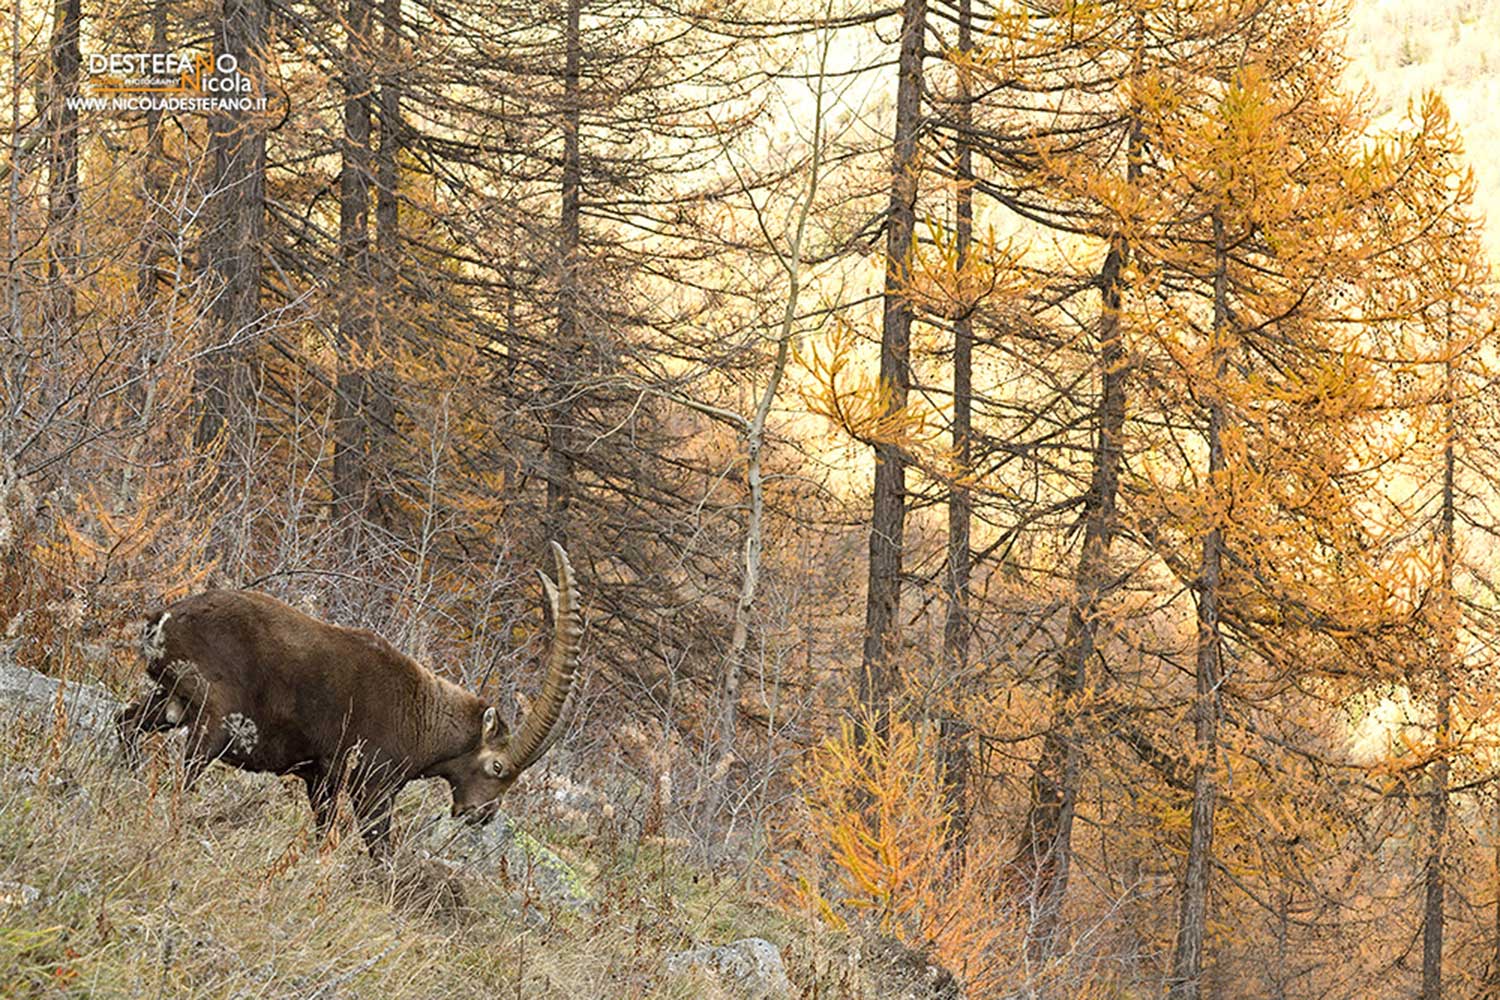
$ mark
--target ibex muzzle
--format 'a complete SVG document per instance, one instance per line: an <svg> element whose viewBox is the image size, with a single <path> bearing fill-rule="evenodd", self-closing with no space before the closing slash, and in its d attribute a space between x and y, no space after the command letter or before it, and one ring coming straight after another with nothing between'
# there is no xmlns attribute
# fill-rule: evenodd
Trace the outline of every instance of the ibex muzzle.
<svg viewBox="0 0 1500 1000"><path fill-rule="evenodd" d="M554 632L541 694L514 735L486 701L427 670L372 632L329 624L306 615L267 595L249 591L208 591L174 603L149 617L143 637L146 671L156 685L149 695L116 718L123 744L133 753L139 733L188 726L184 779L190 784L215 758L245 770L297 775L304 781L321 830L332 822L339 793L347 789L371 855L387 855L390 812L395 794L410 780L443 777L452 789L453 813L481 823L493 818L502 795L558 738L577 675L581 626L574 575L565 551L553 542L558 582L540 574L552 612Z"/></svg>

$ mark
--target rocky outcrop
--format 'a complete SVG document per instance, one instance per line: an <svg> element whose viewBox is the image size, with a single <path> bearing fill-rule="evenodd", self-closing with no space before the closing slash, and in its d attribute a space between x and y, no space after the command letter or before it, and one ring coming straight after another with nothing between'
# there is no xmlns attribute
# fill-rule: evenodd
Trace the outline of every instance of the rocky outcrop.
<svg viewBox="0 0 1500 1000"><path fill-rule="evenodd" d="M797 963L821 990L820 995L888 1000L964 1000L966 995L963 983L928 950L917 948L869 927L857 927L849 931L813 935L798 942Z"/></svg>
<svg viewBox="0 0 1500 1000"><path fill-rule="evenodd" d="M731 994L741 1000L788 1000L793 994L780 951L775 945L761 938L747 938L719 946L703 945L668 956L665 963L668 973L682 975L699 970L716 977Z"/></svg>
<svg viewBox="0 0 1500 1000"><path fill-rule="evenodd" d="M73 739L104 739L112 745L115 739L113 718L121 705L101 689L85 683L63 682L20 666L0 661L0 723L24 717L36 724L51 726L56 718L59 706L58 693L61 687L61 706L69 737Z"/></svg>

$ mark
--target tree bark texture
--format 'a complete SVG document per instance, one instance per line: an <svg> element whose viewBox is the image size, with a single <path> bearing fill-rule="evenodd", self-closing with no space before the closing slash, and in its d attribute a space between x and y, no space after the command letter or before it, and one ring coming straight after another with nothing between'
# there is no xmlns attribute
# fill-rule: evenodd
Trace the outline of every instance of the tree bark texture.
<svg viewBox="0 0 1500 1000"><path fill-rule="evenodd" d="M214 278L214 299L210 312L209 339L195 379L200 409L195 441L200 448L213 444L226 430L233 440L247 435L252 429L254 402L253 343L261 317L260 303L265 183L265 124L257 112L235 110L215 113L209 117L207 225L201 244L202 268ZM214 51L235 55L241 71L249 75L258 95L265 95L265 79L261 64L268 34L268 9L265 0L224 0ZM226 441L225 464L234 459L234 448Z"/></svg>
<svg viewBox="0 0 1500 1000"><path fill-rule="evenodd" d="M922 62L927 0L904 0L902 17L891 186L887 223L886 269L881 347L880 380L889 393L888 412L895 412L906 405L910 384L909 350L912 309L903 286L912 243L917 182L915 164L921 112ZM903 546L906 506L905 479L906 459L899 445L879 442L876 446L872 521L869 535L867 599L859 690L862 707L882 726L896 682L894 662L898 638Z"/></svg>

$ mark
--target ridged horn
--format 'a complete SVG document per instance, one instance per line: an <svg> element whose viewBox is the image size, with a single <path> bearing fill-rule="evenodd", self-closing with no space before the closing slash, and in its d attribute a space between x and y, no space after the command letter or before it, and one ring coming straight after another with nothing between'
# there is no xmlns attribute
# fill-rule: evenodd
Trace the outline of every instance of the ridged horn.
<svg viewBox="0 0 1500 1000"><path fill-rule="evenodd" d="M553 614L554 633L541 694L493 767L495 777L514 776L534 764L560 735L566 707L570 703L577 672L582 630L573 571L566 552L555 540L552 544L558 577L557 584L538 570Z"/></svg>

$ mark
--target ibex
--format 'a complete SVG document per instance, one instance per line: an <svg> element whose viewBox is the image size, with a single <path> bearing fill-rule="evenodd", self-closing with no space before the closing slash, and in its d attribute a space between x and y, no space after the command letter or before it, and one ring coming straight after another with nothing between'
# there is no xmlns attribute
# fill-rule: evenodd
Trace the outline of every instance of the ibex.
<svg viewBox="0 0 1500 1000"><path fill-rule="evenodd" d="M144 699L119 713L116 722L126 752L135 754L138 733L187 727L184 780L189 785L216 759L245 770L293 775L303 780L321 832L333 822L338 795L346 789L371 856L388 857L390 809L397 792L411 780L441 776L451 787L453 816L484 824L494 817L502 795L557 739L576 675L581 628L573 571L564 550L553 542L559 583L539 572L551 606L554 633L541 694L513 736L485 700L428 671L372 632L324 623L258 592L211 590L176 602L150 615L142 634L147 673L156 685Z"/></svg>

